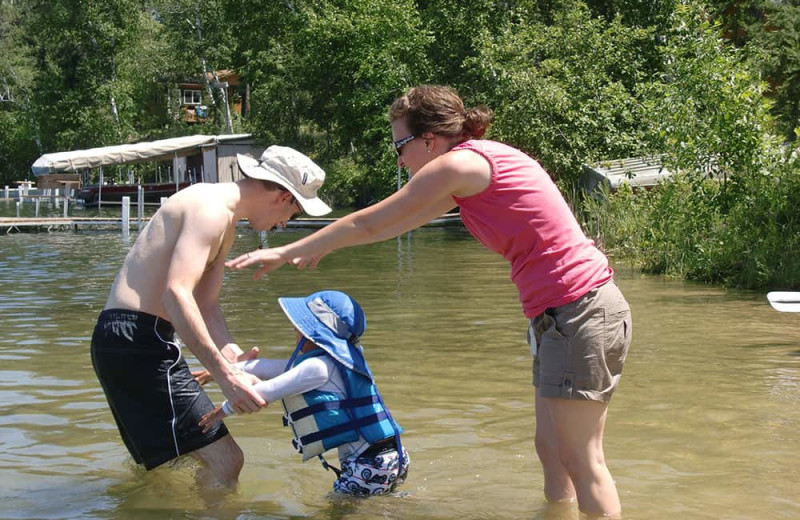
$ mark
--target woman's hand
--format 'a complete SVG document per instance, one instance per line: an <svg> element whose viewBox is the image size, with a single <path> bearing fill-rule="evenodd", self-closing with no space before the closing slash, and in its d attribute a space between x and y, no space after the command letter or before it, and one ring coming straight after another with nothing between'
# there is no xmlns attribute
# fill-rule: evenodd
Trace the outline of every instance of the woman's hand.
<svg viewBox="0 0 800 520"><path fill-rule="evenodd" d="M260 266L254 274L254 279L259 279L263 274L275 270L289 261L285 256L285 250L282 248L268 248L266 249L258 249L244 254L225 263L226 267L233 269L242 269L251 266L256 265Z"/></svg>
<svg viewBox="0 0 800 520"><path fill-rule="evenodd" d="M317 268L318 264L325 255L311 256L297 256L293 258L289 261L290 264L296 266L300 271L307 268L312 270Z"/></svg>
<svg viewBox="0 0 800 520"><path fill-rule="evenodd" d="M257 249L226 262L226 267L233 269L240 269L255 265L260 265L259 269L254 273L254 279L258 279L264 274L276 269L284 264L289 263L300 270L307 269L316 269L320 261L327 254L309 255L304 255L300 254L290 258L287 254L285 248L279 248Z"/></svg>

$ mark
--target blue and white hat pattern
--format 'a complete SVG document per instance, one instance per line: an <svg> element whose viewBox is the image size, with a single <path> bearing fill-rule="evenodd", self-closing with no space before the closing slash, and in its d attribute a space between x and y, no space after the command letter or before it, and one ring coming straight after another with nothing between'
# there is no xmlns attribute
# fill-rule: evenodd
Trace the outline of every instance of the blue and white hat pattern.
<svg viewBox="0 0 800 520"><path fill-rule="evenodd" d="M360 338L366 330L366 317L360 305L348 295L339 291L327 290L314 293L304 298L291 298L283 297L278 299L282 309L292 323L304 337L313 342L323 349L342 365L373 380L373 376L363 356Z"/></svg>

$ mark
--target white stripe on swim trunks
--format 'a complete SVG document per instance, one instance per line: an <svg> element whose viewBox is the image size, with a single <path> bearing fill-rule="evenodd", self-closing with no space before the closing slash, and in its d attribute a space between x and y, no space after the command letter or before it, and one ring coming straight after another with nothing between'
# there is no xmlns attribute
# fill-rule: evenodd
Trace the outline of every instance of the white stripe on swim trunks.
<svg viewBox="0 0 800 520"><path fill-rule="evenodd" d="M177 435L175 429L177 418L173 401L170 375L170 371L174 368L181 358L181 350L177 342L170 342L161 337L157 329L159 317L156 317L153 330L157 338L165 344L174 346L178 351L178 355L174 363L167 369L167 380L169 400L172 412L172 420L170 421L176 456L180 456L181 455L177 439Z"/></svg>

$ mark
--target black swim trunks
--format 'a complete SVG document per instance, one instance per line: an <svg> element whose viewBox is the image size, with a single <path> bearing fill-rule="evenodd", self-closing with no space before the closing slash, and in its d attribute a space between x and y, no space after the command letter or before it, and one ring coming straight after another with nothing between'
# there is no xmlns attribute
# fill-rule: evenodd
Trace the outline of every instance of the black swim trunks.
<svg viewBox="0 0 800 520"><path fill-rule="evenodd" d="M156 316L131 310L107 309L100 314L91 341L91 357L95 371L104 391L124 443L136 462L145 466L148 470L179 456L208 445L228 434L227 428L221 423L204 434L198 424L203 415L215 409L213 404L200 385L195 381L175 339L174 329L169 322Z"/></svg>

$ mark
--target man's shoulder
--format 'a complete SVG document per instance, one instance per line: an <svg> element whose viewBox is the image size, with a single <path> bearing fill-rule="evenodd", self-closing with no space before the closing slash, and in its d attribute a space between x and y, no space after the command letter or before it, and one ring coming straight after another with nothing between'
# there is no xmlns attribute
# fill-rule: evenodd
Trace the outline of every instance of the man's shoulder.
<svg viewBox="0 0 800 520"><path fill-rule="evenodd" d="M230 192L224 188L228 183L215 184L213 183L199 183L188 187L180 191L171 197L169 201L173 210L186 215L193 216L215 216L216 213L230 213L231 200Z"/></svg>
<svg viewBox="0 0 800 520"><path fill-rule="evenodd" d="M228 193L228 188L235 183L224 182L226 183L209 183L204 182L191 185L177 192L175 196L180 196L181 198L194 199L200 198L212 200L222 200L226 198Z"/></svg>

